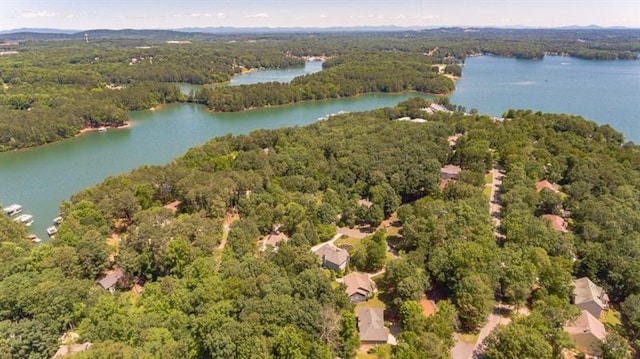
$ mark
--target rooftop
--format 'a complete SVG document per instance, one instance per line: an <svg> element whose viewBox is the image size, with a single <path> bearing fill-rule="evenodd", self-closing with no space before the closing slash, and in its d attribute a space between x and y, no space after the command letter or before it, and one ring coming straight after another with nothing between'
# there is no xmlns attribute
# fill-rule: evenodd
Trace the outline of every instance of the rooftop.
<svg viewBox="0 0 640 359"><path fill-rule="evenodd" d="M556 193L558 193L560 189L560 185L554 184L546 180L542 180L536 184L536 191L539 192L546 188Z"/></svg>
<svg viewBox="0 0 640 359"><path fill-rule="evenodd" d="M604 340L606 336L606 330L603 324L586 310L582 310L578 318L573 321L568 323L563 329L571 335L586 333L590 333L600 340Z"/></svg>
<svg viewBox="0 0 640 359"><path fill-rule="evenodd" d="M357 311L358 325L358 329L360 333L360 337L362 341L373 342L387 342L388 338L388 330L384 325L384 310L381 308L362 308Z"/></svg>
<svg viewBox="0 0 640 359"><path fill-rule="evenodd" d="M345 262L349 259L349 255L347 251L339 248L329 243L322 246L315 251L315 254L324 259L324 261L330 262L339 265Z"/></svg>
<svg viewBox="0 0 640 359"><path fill-rule="evenodd" d="M347 296L351 296L355 294L361 294L365 297L370 294L373 290L369 277L366 273L351 272L343 278L344 282L347 287L346 290Z"/></svg>
<svg viewBox="0 0 640 359"><path fill-rule="evenodd" d="M587 277L582 277L574 281L574 287L573 296L574 304L577 305L590 302L596 302L602 309L606 308L606 304L609 298L602 288L598 286L594 283Z"/></svg>

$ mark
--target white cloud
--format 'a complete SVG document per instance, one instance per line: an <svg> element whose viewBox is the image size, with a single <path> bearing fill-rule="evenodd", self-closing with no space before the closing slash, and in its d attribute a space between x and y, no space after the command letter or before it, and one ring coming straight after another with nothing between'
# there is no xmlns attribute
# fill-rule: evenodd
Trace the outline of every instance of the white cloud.
<svg viewBox="0 0 640 359"><path fill-rule="evenodd" d="M45 11L42 11L38 12L24 12L19 15L20 18L27 19L34 19L50 17L55 17L59 15L60 14L56 13Z"/></svg>
<svg viewBox="0 0 640 359"><path fill-rule="evenodd" d="M257 14L253 14L245 16L247 18L267 18L270 16L266 13L259 13Z"/></svg>
<svg viewBox="0 0 640 359"><path fill-rule="evenodd" d="M192 13L186 16L193 17L207 17L209 18L214 17L220 19L224 18L227 16L223 13L214 13L216 14L210 13ZM180 17L183 15L178 15L176 16Z"/></svg>

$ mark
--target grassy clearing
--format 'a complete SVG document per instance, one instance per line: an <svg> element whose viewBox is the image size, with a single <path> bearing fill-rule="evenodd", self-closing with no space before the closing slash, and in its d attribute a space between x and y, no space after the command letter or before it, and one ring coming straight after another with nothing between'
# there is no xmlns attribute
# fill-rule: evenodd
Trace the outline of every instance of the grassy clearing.
<svg viewBox="0 0 640 359"><path fill-rule="evenodd" d="M377 357L375 354L371 354L363 352L357 352L356 357L358 359L377 359Z"/></svg>
<svg viewBox="0 0 640 359"><path fill-rule="evenodd" d="M485 186L485 188L483 190L483 194L487 200L490 200L491 194L491 187L489 186Z"/></svg>
<svg viewBox="0 0 640 359"><path fill-rule="evenodd" d="M378 299L378 293L376 293L373 298L361 303L356 304L356 311L363 308L386 308L386 307L385 303Z"/></svg>
<svg viewBox="0 0 640 359"><path fill-rule="evenodd" d="M614 327L621 325L620 315L617 311L613 309L609 309L609 310L602 312L600 320L603 324Z"/></svg>
<svg viewBox="0 0 640 359"><path fill-rule="evenodd" d="M478 341L479 335L480 334L458 334L459 339L465 343L474 344Z"/></svg>
<svg viewBox="0 0 640 359"><path fill-rule="evenodd" d="M334 242L334 245L339 246L342 244L347 244L354 248L355 248L359 245L361 240L356 238L350 237L341 237Z"/></svg>
<svg viewBox="0 0 640 359"><path fill-rule="evenodd" d="M492 184L493 180L493 176L492 172L490 172L485 175L485 183L488 184Z"/></svg>

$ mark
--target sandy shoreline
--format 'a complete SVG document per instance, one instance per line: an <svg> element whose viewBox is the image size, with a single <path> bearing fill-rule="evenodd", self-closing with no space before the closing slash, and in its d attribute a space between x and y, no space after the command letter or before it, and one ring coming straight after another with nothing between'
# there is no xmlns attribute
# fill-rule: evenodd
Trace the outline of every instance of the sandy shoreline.
<svg viewBox="0 0 640 359"><path fill-rule="evenodd" d="M82 129L73 137L77 137L85 133L97 131L103 127L87 127ZM104 128L109 129L122 129L129 128L132 126L130 122L125 122L123 125L115 127L111 126L103 126Z"/></svg>

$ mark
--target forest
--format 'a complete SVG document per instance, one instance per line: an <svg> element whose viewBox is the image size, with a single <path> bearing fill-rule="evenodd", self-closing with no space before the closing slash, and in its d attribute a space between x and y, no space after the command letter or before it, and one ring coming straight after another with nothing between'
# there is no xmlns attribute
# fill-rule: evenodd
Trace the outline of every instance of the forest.
<svg viewBox="0 0 640 359"><path fill-rule="evenodd" d="M0 152L36 146L75 136L84 128L123 125L128 119L128 111L146 109L170 102L192 101L204 104L214 111L238 111L252 108L285 104L300 101L350 96L370 92L416 91L445 94L455 90L455 84L442 74L432 72L435 64L446 65L445 74L461 76L463 63L468 55L484 54L540 60L546 54L560 54L590 59L637 59L640 46L637 30L519 30L446 28L415 31L381 32L262 33L242 34L226 33L222 34L143 30L96 30L74 34L52 34L20 33L0 35L0 51L10 53L0 57ZM297 79L290 84L272 83L235 87L218 86L214 89L207 87L191 98L180 94L176 84L224 84L234 75L251 69L301 67L306 56L323 56L331 58L323 72ZM177 40L189 42L181 44L166 43ZM85 33L92 39L86 44Z"/></svg>
<svg viewBox="0 0 640 359"><path fill-rule="evenodd" d="M456 333L478 333L496 302L527 309L528 315L511 314L511 323L497 328L486 341L485 358L557 358L575 343L561 327L578 314L570 299L573 278L587 276L608 292L612 307L620 313L620 322L607 326L608 335L602 346L603 359L630 358L640 347L640 148L607 125L601 126L577 116L517 110L506 111L504 121L458 112L425 113L428 101L416 97L391 108L334 116L309 126L255 131L249 135L216 137L164 166L145 166L79 192L60 206L64 219L55 238L41 246L28 243L24 227L0 215L0 357L51 358L63 333L75 333L77 343L92 342L91 348L73 358L354 358L360 346L353 306L336 280L350 271L385 271L376 281L387 322L401 325L396 346L380 345L368 355L374 358L448 358ZM351 249L352 262L345 272L336 273L324 268L309 248L334 236L338 226L380 229ZM503 170L501 241L496 241L490 215L485 176L494 167ZM115 268L124 272L113 293L100 288L95 281ZM433 291L441 294L436 315L425 316L417 301ZM541 215L568 213L568 234L555 231ZM462 167L458 180L441 186L440 168L447 163ZM257 242L276 228L290 239L262 250ZM536 182L545 179L561 186L561 192L536 191ZM382 221L397 217L399 233L390 235ZM425 124L394 120L404 116L425 118ZM385 242L399 254L390 260L384 251ZM449 136L460 134L456 144L450 145Z"/></svg>

